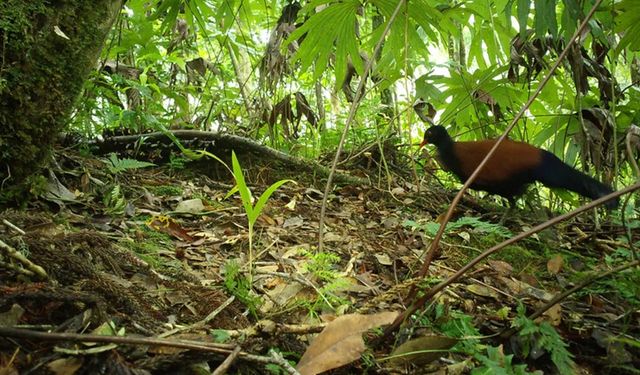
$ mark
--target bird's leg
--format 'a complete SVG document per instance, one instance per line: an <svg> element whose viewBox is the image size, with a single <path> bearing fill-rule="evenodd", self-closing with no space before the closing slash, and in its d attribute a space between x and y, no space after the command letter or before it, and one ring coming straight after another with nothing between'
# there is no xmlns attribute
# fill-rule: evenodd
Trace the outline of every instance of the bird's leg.
<svg viewBox="0 0 640 375"><path fill-rule="evenodd" d="M504 226L505 221L507 217L513 210L516 206L516 199L513 197L509 197L511 198L507 198L508 202L508 207L507 209L498 223L498 225Z"/></svg>

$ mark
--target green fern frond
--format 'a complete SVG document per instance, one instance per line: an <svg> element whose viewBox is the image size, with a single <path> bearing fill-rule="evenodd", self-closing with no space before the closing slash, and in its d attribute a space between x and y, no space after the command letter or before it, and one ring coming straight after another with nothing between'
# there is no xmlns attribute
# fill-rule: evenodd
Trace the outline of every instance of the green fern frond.
<svg viewBox="0 0 640 375"><path fill-rule="evenodd" d="M574 373L574 369L575 365L573 361L573 355L567 350L568 346L557 332L554 327L547 322L543 322L538 324L525 316L525 309L521 304L518 308L518 315L514 322L515 327L519 328L519 335L526 338L530 338L529 342L534 342L536 347L543 349L550 353L552 361L557 368L559 373L564 374ZM524 350L528 352L530 348L525 347ZM522 342L527 342L527 339Z"/></svg>
<svg viewBox="0 0 640 375"><path fill-rule="evenodd" d="M325 8L314 14L316 6L327 3L327 1L312 2L305 7L302 12L312 13L307 21L290 35L286 44L296 40L306 34L304 39L294 57L301 62L301 70L306 71L315 62L314 79L319 78L327 68L329 59L335 49L336 88L340 86L346 77L347 64L350 58L359 74L363 72L363 63L359 53L359 42L355 31L356 17L360 2L356 0L347 1L330 4Z"/></svg>
<svg viewBox="0 0 640 375"><path fill-rule="evenodd" d="M119 159L115 153L111 153L108 159L104 159L103 161L107 166L107 167L112 174L118 174L124 171L132 169L138 169L153 166L155 166L155 164L148 162L140 161L133 159L123 158L125 159Z"/></svg>

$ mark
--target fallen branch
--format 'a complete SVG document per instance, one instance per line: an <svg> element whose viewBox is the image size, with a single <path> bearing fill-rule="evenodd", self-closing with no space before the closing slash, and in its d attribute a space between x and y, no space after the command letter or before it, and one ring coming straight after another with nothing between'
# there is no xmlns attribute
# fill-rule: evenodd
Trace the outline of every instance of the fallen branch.
<svg viewBox="0 0 640 375"><path fill-rule="evenodd" d="M282 152L260 144L250 139L235 135L195 130L173 130L168 132L181 141L193 141L214 142L214 148L234 150L238 153L241 152L250 152L261 156L266 160L275 160L283 163L288 167L294 169L311 172L327 177L330 175L330 169L313 161L297 158ZM101 148L101 152L108 152L117 148L118 145L130 145L142 140L163 142L169 145L173 141L163 132L154 132L137 135L115 136L106 138L104 141L94 143ZM368 180L339 172L336 176L336 181L343 183L369 185Z"/></svg>
<svg viewBox="0 0 640 375"><path fill-rule="evenodd" d="M16 328L0 327L0 337L22 338L49 341L74 342L80 342L84 343L91 342L112 343L126 345L161 346L179 348L229 355L235 350L236 344L207 343L188 340L172 340L152 338L138 337L109 336L97 335L68 333L42 332ZM266 364L274 364L282 366L282 362L279 358L254 355L242 351L238 353L238 357L248 361Z"/></svg>

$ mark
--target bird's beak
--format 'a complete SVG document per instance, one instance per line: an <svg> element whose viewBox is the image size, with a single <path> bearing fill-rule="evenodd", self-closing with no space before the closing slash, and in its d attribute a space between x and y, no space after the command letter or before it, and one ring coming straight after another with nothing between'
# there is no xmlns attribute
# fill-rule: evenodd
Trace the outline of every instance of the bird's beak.
<svg viewBox="0 0 640 375"><path fill-rule="evenodd" d="M428 142L427 140L423 140L419 146L419 150L420 149L429 143Z"/></svg>

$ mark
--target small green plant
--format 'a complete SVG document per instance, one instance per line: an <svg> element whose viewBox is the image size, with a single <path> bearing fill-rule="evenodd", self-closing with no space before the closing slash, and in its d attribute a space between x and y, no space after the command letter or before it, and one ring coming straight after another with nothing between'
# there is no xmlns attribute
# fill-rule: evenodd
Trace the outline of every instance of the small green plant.
<svg viewBox="0 0 640 375"><path fill-rule="evenodd" d="M42 175L34 175L27 178L26 184L29 188L29 193L36 197L41 197L46 195L49 190L48 187L48 182L47 178Z"/></svg>
<svg viewBox="0 0 640 375"><path fill-rule="evenodd" d="M261 303L261 299L252 293L251 286L251 279L244 277L240 271L240 267L237 262L232 260L224 264L224 285L226 290L237 298L248 307L249 311L256 317L256 312Z"/></svg>
<svg viewBox="0 0 640 375"><path fill-rule="evenodd" d="M103 198L103 203L106 208L106 212L112 215L124 215L127 205L127 201L122 192L119 184L115 184L110 190L106 192Z"/></svg>
<svg viewBox="0 0 640 375"><path fill-rule="evenodd" d="M336 272L332 270L333 266L340 261L340 257L334 254L323 252L315 253L305 252L305 255L309 257L309 261L305 264L305 268L319 279L325 281L329 281L334 280L337 276Z"/></svg>
<svg viewBox="0 0 640 375"><path fill-rule="evenodd" d="M231 337L231 336L227 330L219 329L214 329L210 331L210 333L213 337L215 342L218 343L224 343L228 341Z"/></svg>
<svg viewBox="0 0 640 375"><path fill-rule="evenodd" d="M191 160L185 157L179 156L178 156L171 152L168 165L170 169L175 171L179 170L183 170L185 167L186 163L190 161Z"/></svg>
<svg viewBox="0 0 640 375"><path fill-rule="evenodd" d="M274 364L267 364L266 363L265 368L268 372L270 374L276 375L287 374L288 372L278 365Z"/></svg>
<svg viewBox="0 0 640 375"><path fill-rule="evenodd" d="M471 373L473 375L514 375L537 374L543 374L540 372L531 373L526 370L526 364L516 365L512 364L513 355L505 355L501 347L493 347L489 346L486 351L486 355L478 353L474 356L482 365L473 369Z"/></svg>
<svg viewBox="0 0 640 375"><path fill-rule="evenodd" d="M343 290L349 285L349 281L334 270L334 265L338 263L341 259L337 255L323 252L315 253L316 254L304 251L304 255L310 259L303 266L317 279L324 284L315 290L318 294L318 298L307 306L312 311L316 311L317 309L325 306L335 310L336 306L340 306L348 304L348 300L339 296L336 292Z"/></svg>
<svg viewBox="0 0 640 375"><path fill-rule="evenodd" d="M480 333L473 323L473 317L458 311L451 311L445 314L443 305L441 304L436 309L436 320L438 321L444 319L446 320L439 326L439 330L445 335L450 337L461 338L460 342L454 346L454 350L460 350L472 355L483 349L479 339Z"/></svg>
<svg viewBox="0 0 640 375"><path fill-rule="evenodd" d="M526 317L524 305L520 304L517 309L518 315L514 321L514 326L519 329L519 335L523 337L522 344L523 356L527 357L530 352L534 349L543 349L550 353L552 361L560 374L567 374L574 373L574 369L575 365L572 359L572 355L567 349L568 346L554 328L547 322L543 322L538 324Z"/></svg>
<svg viewBox="0 0 640 375"><path fill-rule="evenodd" d="M108 170L113 174L118 174L124 171L134 169L138 169L153 166L155 166L155 164L149 162L139 161L134 159L130 159L126 158L122 159L118 158L115 153L111 153L108 159L103 159L103 161L106 165Z"/></svg>
<svg viewBox="0 0 640 375"><path fill-rule="evenodd" d="M289 374L290 372L285 370L280 366L276 364L266 364L265 369L271 374L276 375L285 374ZM283 352L277 348L273 348L269 350L270 355L272 351L279 353L282 358L286 359L289 364L294 368L297 362L292 360L285 358L293 356L297 356L296 353L288 352Z"/></svg>
<svg viewBox="0 0 640 375"><path fill-rule="evenodd" d="M485 234L494 234L504 238L508 238L512 236L512 234L508 229L501 225L483 221L474 217L463 217L453 222L449 222L447 225L447 231L455 230L467 226L471 227L474 231ZM406 220L404 225L413 229L417 229L422 230L429 235L434 236L440 226L440 224L436 222L429 222L422 224L410 220Z"/></svg>
<svg viewBox="0 0 640 375"><path fill-rule="evenodd" d="M481 334L474 325L474 317L461 312L453 310L449 310L445 304L437 304L422 315L417 317L416 324L422 326L431 328L449 337L459 338L459 342L450 350L454 352L459 351L474 357L481 364L473 370L471 374L488 374L518 375L533 374L526 371L526 365L514 365L512 362L514 355L504 355L501 347L493 347L485 345L481 341Z"/></svg>
<svg viewBox="0 0 640 375"><path fill-rule="evenodd" d="M254 225L271 195L281 186L285 183L290 182L296 183L291 180L281 180L274 183L267 188L254 205L251 193L244 178L242 169L234 151L232 151L232 161L233 175L237 184L227 195L228 197L237 191L239 192L245 212L247 216L249 236L249 281L251 282L252 278L253 262L253 249L252 245L253 233L253 229Z"/></svg>

